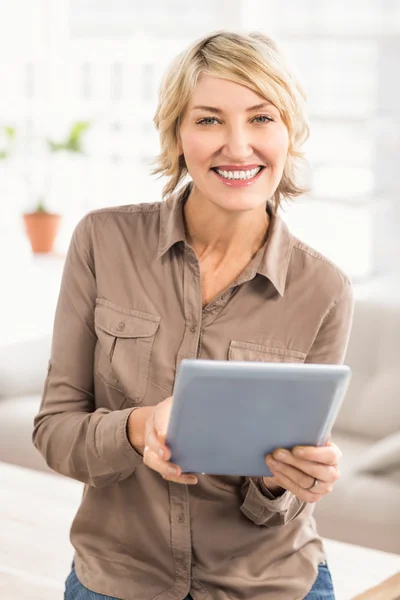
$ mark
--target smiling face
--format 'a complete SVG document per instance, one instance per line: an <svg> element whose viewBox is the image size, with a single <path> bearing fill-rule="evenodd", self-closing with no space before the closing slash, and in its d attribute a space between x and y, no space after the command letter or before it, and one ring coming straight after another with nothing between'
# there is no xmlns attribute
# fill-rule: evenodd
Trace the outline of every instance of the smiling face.
<svg viewBox="0 0 400 600"><path fill-rule="evenodd" d="M281 179L288 151L288 131L280 116L278 109L252 90L238 83L208 75L201 74L187 107L181 123L178 150L184 156L188 171L193 180L193 193L227 211L242 211L255 209L264 204L274 193Z"/></svg>

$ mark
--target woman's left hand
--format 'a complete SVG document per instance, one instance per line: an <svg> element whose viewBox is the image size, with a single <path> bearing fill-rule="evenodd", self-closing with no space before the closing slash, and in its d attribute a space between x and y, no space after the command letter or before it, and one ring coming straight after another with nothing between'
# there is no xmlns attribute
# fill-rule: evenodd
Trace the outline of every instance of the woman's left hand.
<svg viewBox="0 0 400 600"><path fill-rule="evenodd" d="M278 486L292 492L299 500L310 503L315 503L332 491L334 483L339 479L340 475L338 464L342 454L338 446L328 441L326 445L321 447L309 446L298 446L291 450L278 449L266 457L266 462L274 477L263 477L264 483L273 492ZM318 484L313 487L314 481L318 479Z"/></svg>

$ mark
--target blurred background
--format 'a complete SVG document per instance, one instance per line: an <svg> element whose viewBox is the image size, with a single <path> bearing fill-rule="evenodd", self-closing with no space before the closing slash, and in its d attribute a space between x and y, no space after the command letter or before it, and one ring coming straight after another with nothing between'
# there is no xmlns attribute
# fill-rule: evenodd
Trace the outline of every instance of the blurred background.
<svg viewBox="0 0 400 600"><path fill-rule="evenodd" d="M311 135L305 149L312 168L306 175L313 191L285 208L284 215L294 233L332 259L350 275L360 292L400 295L396 270L400 255L400 217L398 163L400 148L400 85L398 79L398 58L400 54L400 0L285 0L275 1L241 0L189 2L182 0L135 2L128 0L0 0L0 268L6 294L2 294L1 307L10 317L10 327L2 334L10 340L49 329L65 253L75 224L87 211L105 206L161 200L162 180L150 176L150 162L159 150L158 135L153 124L159 81L170 60L192 40L216 29L259 30L276 38L297 68L308 95ZM33 255L22 215L39 210L60 215L52 253ZM26 295L36 316L26 308Z"/></svg>
<svg viewBox="0 0 400 600"><path fill-rule="evenodd" d="M159 151L158 135L153 124L159 83L172 58L197 38L220 29L263 32L277 40L296 68L307 92L311 133L305 148L310 167L302 173L312 192L283 207L281 214L296 235L331 259L352 278L356 299L354 324L345 361L353 370L352 382L332 435L344 454L342 476L331 493L316 508L317 527L323 537L375 549L374 554L332 545L329 556L339 600L347 600L400 569L400 201L400 0L94 0L0 0L0 497L5 501L0 512L0 596L9 599L53 600L58 589L60 599L73 551L67 545L68 527L78 503L80 484L55 475L45 480L47 465L31 443L34 416L38 413L49 356L54 313L65 256L74 227L87 211L113 205L160 201L164 180L150 176L150 164Z"/></svg>

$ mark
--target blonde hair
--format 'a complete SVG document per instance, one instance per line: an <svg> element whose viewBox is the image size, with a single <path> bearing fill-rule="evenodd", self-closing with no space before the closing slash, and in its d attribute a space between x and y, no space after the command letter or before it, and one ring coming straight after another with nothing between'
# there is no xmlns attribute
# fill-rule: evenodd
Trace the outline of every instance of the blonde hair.
<svg viewBox="0 0 400 600"><path fill-rule="evenodd" d="M227 79L248 87L274 104L280 112L283 121L287 128L289 140L288 153L281 180L272 198L276 211L283 199L292 199L308 190L296 183L296 175L299 162L304 160L304 154L299 150L309 135L305 106L306 96L298 79L274 41L262 33L252 31L249 35L222 30L198 40L174 59L163 78L159 89L158 104L153 121L160 136L161 152L153 162L157 167L151 171L151 175L160 174L169 178L163 189L163 199L173 192L188 173L183 154L179 157L178 150L179 128L182 117L201 73Z"/></svg>

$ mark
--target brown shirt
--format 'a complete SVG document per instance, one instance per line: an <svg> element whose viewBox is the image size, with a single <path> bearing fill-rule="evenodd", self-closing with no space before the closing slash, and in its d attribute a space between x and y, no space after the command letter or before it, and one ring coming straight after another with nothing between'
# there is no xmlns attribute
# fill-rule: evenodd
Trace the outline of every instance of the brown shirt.
<svg viewBox="0 0 400 600"><path fill-rule="evenodd" d="M182 600L189 592L195 600L293 600L303 598L311 588L325 554L312 517L313 505L302 503L288 491L276 500L260 483L259 478L199 475L198 485L190 486L168 482L147 466L129 442L125 429L132 407L154 405L172 395L176 370L182 358L287 362L343 363L353 312L352 288L347 277L331 262L293 236L282 219L272 214L267 241L235 282L211 302L202 308L199 262L186 240L182 205L190 192L191 182L164 202L103 209L86 215L75 229L66 261L56 313L51 354L40 411L35 419L33 441L53 470L85 483L82 500L71 529L71 541L76 550L75 566L80 582L95 592L125 600Z"/></svg>

